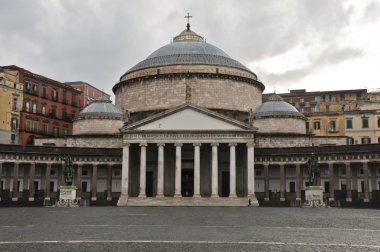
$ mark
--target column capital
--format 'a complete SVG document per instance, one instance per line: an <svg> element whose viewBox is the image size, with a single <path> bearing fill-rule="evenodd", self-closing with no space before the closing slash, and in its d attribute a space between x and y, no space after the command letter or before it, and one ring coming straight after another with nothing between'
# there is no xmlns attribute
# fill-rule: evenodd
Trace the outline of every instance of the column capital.
<svg viewBox="0 0 380 252"><path fill-rule="evenodd" d="M140 143L139 146L142 147L147 147L148 144L146 143Z"/></svg>
<svg viewBox="0 0 380 252"><path fill-rule="evenodd" d="M229 143L229 147L236 147L237 145L237 143Z"/></svg>
<svg viewBox="0 0 380 252"><path fill-rule="evenodd" d="M174 146L177 147L182 147L184 145L181 143L175 143Z"/></svg>
<svg viewBox="0 0 380 252"><path fill-rule="evenodd" d="M199 147L203 144L199 143L194 143L193 146L195 147Z"/></svg>
<svg viewBox="0 0 380 252"><path fill-rule="evenodd" d="M210 146L214 147L218 147L219 145L219 143L214 142L210 144L212 145Z"/></svg>
<svg viewBox="0 0 380 252"><path fill-rule="evenodd" d="M123 143L123 147L130 147L130 143Z"/></svg>
<svg viewBox="0 0 380 252"><path fill-rule="evenodd" d="M255 144L252 140L251 142L247 142L246 146L247 144L247 147L254 147L255 145Z"/></svg>
<svg viewBox="0 0 380 252"><path fill-rule="evenodd" d="M160 147L164 147L165 145L165 143L157 143L157 146Z"/></svg>

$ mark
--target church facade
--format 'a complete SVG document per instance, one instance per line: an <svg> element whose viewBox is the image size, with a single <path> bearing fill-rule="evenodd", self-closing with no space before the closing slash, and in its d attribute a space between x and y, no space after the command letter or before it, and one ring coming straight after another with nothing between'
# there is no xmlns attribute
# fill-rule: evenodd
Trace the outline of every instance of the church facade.
<svg viewBox="0 0 380 252"><path fill-rule="evenodd" d="M74 122L73 135L62 138L35 138L35 146L26 147L1 145L0 150L0 160L2 200L13 202L44 202L48 204L56 199L58 190L63 181L61 155L70 155L75 165L74 183L77 187L77 198L94 204L114 204L120 206L166 205L173 206L216 206L301 205L308 180L306 163L313 152L318 158L321 169L321 178L318 183L325 188L324 198L332 204L336 202L370 204L380 203L380 144L347 146L345 137L317 137L306 133L305 117L275 93L263 104L262 93L265 87L258 79L256 74L215 46L205 42L204 38L192 31L188 23L185 30L175 37L171 43L160 48L123 74L113 89L116 99L115 106L106 99L99 99L82 110Z"/></svg>

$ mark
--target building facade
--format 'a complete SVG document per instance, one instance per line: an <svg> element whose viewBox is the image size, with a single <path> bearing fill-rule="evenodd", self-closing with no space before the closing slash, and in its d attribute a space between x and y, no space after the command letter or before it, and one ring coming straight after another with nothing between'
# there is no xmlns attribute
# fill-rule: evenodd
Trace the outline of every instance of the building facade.
<svg viewBox="0 0 380 252"><path fill-rule="evenodd" d="M0 144L14 144L19 142L19 134L20 112L22 110L23 92L23 86L19 79L19 75L17 71L10 70L6 69L0 67Z"/></svg>
<svg viewBox="0 0 380 252"><path fill-rule="evenodd" d="M19 77L19 81L23 86L23 96L22 101L23 105L20 111L20 118L18 130L19 132L19 139L18 143L23 145L30 144L34 144L34 137L44 136L57 137L72 134L72 119L79 113L80 95L80 91L73 88L62 83L34 73L16 66L6 66L5 69L17 72Z"/></svg>
<svg viewBox="0 0 380 252"><path fill-rule="evenodd" d="M80 102L79 107L82 109L90 104L96 100L101 99L99 98L106 99L110 100L110 95L102 91L88 83L80 81L75 81L77 82L65 82L64 84L68 85L80 91L81 92L80 97Z"/></svg>
<svg viewBox="0 0 380 252"><path fill-rule="evenodd" d="M0 146L0 163L3 202L50 204L58 198L58 186L63 184L62 160L59 155L69 155L73 160L75 172L74 180L79 200L93 204L111 204L123 206L216 206L301 205L305 198L304 191L308 185L307 162L313 152L317 156L321 170L321 178L318 182L324 189L324 198L332 206L339 202L343 205L375 205L380 203L380 144L362 145L347 145L346 136L316 136L307 132L305 125L308 119L294 107L277 95L271 95L266 102L262 102L264 86L257 78L256 74L215 46L209 44L200 36L191 30L189 23L186 29L174 38L173 42L158 49L126 72L113 88L116 104L100 99L83 109L74 120L73 134L55 139L43 137L35 139L35 146Z"/></svg>

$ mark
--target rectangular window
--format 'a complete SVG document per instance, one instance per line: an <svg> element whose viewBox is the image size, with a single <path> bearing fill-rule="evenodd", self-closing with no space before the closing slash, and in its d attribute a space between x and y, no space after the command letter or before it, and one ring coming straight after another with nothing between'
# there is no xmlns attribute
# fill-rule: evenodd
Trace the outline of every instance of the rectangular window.
<svg viewBox="0 0 380 252"><path fill-rule="evenodd" d="M371 139L369 137L365 137L361 139L361 143L364 144L370 144L371 143Z"/></svg>
<svg viewBox="0 0 380 252"><path fill-rule="evenodd" d="M315 130L319 130L320 128L320 121L315 121L314 124L314 128Z"/></svg>
<svg viewBox="0 0 380 252"><path fill-rule="evenodd" d="M56 89L53 89L52 92L52 99L53 101L57 101L58 99L58 93Z"/></svg>
<svg viewBox="0 0 380 252"><path fill-rule="evenodd" d="M65 108L62 108L62 120L65 120L67 117L67 113Z"/></svg>
<svg viewBox="0 0 380 252"><path fill-rule="evenodd" d="M42 89L43 93L42 96L44 97L42 98L47 98L47 87L45 86L43 86L43 91Z"/></svg>
<svg viewBox="0 0 380 252"><path fill-rule="evenodd" d="M350 137L348 137L347 140L347 144L350 145L354 144L354 138Z"/></svg>
<svg viewBox="0 0 380 252"><path fill-rule="evenodd" d="M42 114L45 115L46 115L46 105L42 105Z"/></svg>
<svg viewBox="0 0 380 252"><path fill-rule="evenodd" d="M43 124L43 132L44 134L48 134L48 124L49 123L45 122Z"/></svg>
<svg viewBox="0 0 380 252"><path fill-rule="evenodd" d="M377 121L377 127L380 128L380 118L378 118Z"/></svg>
<svg viewBox="0 0 380 252"><path fill-rule="evenodd" d="M25 111L28 112L29 112L29 101L26 101L25 104Z"/></svg>
<svg viewBox="0 0 380 252"><path fill-rule="evenodd" d="M368 118L362 118L362 128L368 128L369 126Z"/></svg>
<svg viewBox="0 0 380 252"><path fill-rule="evenodd" d="M31 130L31 121L30 120L26 120L26 130L29 131Z"/></svg>
<svg viewBox="0 0 380 252"><path fill-rule="evenodd" d="M67 104L67 99L66 101L67 95L67 91L65 90L63 90L63 94L62 103Z"/></svg>
<svg viewBox="0 0 380 252"><path fill-rule="evenodd" d="M51 116L52 118L56 118L56 110L57 109L53 108L51 110Z"/></svg>
<svg viewBox="0 0 380 252"><path fill-rule="evenodd" d="M63 136L67 136L68 134L68 128L67 127L63 127Z"/></svg>
<svg viewBox="0 0 380 252"><path fill-rule="evenodd" d="M332 131L336 131L336 122L334 121L330 121L330 129L328 130Z"/></svg>
<svg viewBox="0 0 380 252"><path fill-rule="evenodd" d="M309 121L306 121L306 130L309 130Z"/></svg>
<svg viewBox="0 0 380 252"><path fill-rule="evenodd" d="M34 102L32 104L32 111L33 113L37 113L37 104L38 103Z"/></svg>
<svg viewBox="0 0 380 252"><path fill-rule="evenodd" d="M76 106L76 94L73 93L72 96L72 106Z"/></svg>
<svg viewBox="0 0 380 252"><path fill-rule="evenodd" d="M38 121L33 121L33 130L34 132L38 132Z"/></svg>
<svg viewBox="0 0 380 252"><path fill-rule="evenodd" d="M33 84L33 93L34 95L38 95L38 84Z"/></svg>
<svg viewBox="0 0 380 252"><path fill-rule="evenodd" d="M343 101L345 100L345 94L340 94L340 100Z"/></svg>
<svg viewBox="0 0 380 252"><path fill-rule="evenodd" d="M29 92L30 87L29 82L26 81L24 85L24 90L25 92Z"/></svg>
<svg viewBox="0 0 380 252"><path fill-rule="evenodd" d="M330 112L330 108L329 105L326 105L326 112Z"/></svg>
<svg viewBox="0 0 380 252"><path fill-rule="evenodd" d="M352 119L346 119L346 129L352 129Z"/></svg>
<svg viewBox="0 0 380 252"><path fill-rule="evenodd" d="M59 127L57 126L53 126L53 135L54 137L58 137L59 135Z"/></svg>
<svg viewBox="0 0 380 252"><path fill-rule="evenodd" d="M11 130L13 131L17 131L18 125L18 119L16 118L12 118L11 121Z"/></svg>
<svg viewBox="0 0 380 252"><path fill-rule="evenodd" d="M17 108L18 99L17 96L13 96L12 103L12 111L18 112L16 111L18 111Z"/></svg>

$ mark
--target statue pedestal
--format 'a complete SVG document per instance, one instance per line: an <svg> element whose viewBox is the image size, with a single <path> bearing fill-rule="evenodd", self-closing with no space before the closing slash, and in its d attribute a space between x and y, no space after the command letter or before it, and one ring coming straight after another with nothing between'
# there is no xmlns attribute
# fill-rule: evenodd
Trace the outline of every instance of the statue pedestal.
<svg viewBox="0 0 380 252"><path fill-rule="evenodd" d="M325 203L323 201L323 187L321 186L309 186L305 188L305 202L303 206L305 207L320 208L325 207Z"/></svg>
<svg viewBox="0 0 380 252"><path fill-rule="evenodd" d="M80 206L80 202L76 199L76 193L77 187L75 186L60 186L59 188L60 192L59 196L59 200L56 204L56 207L78 207Z"/></svg>

